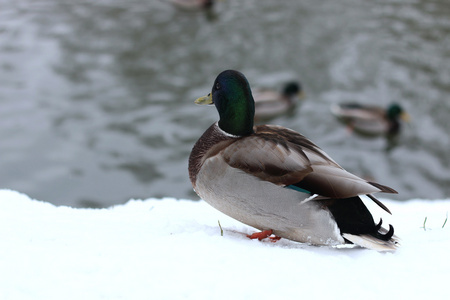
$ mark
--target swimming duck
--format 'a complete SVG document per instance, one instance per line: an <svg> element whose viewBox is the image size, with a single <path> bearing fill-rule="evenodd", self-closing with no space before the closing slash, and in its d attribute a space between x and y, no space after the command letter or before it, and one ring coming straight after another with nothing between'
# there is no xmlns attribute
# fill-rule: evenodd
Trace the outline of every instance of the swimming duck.
<svg viewBox="0 0 450 300"><path fill-rule="evenodd" d="M364 247L381 251L395 250L397 246L397 238L391 224L388 230L382 227L381 221L377 224L359 196L366 195L389 213L387 208L371 194L376 192L397 193L392 188L373 182L369 182L346 171L317 146L303 135L285 127L270 125L253 126L254 121L255 105L249 83L243 74L234 70L226 70L219 74L214 82L211 93L196 100L197 104L214 104L219 114L219 121L212 124L196 142L189 157L189 176L195 192L205 201L220 211L244 223L260 230L262 235L255 233L251 238L262 238L271 234L295 241L317 245L337 245L351 243Z"/></svg>
<svg viewBox="0 0 450 300"><path fill-rule="evenodd" d="M369 136L386 135L397 135L401 126L399 119L405 121L409 121L409 116L398 103L393 103L386 108L364 105L356 103L345 103L341 104L335 104L331 106L331 112L342 122L348 125L350 129L358 133Z"/></svg>
<svg viewBox="0 0 450 300"><path fill-rule="evenodd" d="M296 105L299 100L304 98L304 95L301 83L295 81L286 83L281 92L279 92L272 90L258 90L253 93L253 97L255 102L255 121L267 120L278 116L286 113L292 110Z"/></svg>

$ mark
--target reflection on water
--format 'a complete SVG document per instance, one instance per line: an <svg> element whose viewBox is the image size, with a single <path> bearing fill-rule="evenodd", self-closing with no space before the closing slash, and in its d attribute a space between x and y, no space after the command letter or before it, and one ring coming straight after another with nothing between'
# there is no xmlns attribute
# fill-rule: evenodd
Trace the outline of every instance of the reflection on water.
<svg viewBox="0 0 450 300"><path fill-rule="evenodd" d="M187 158L194 142L217 117L216 110L193 105L193 99L208 92L215 77L222 69L235 68L244 72L254 87L262 86L276 88L292 78L301 79L308 98L293 114L271 121L305 133L348 170L396 188L400 193L397 199L446 197L450 194L449 115L450 104L446 97L450 91L450 9L444 1L394 1L344 0L304 1L234 0L220 1L213 9L214 18L204 12L181 11L162 1L74 1L66 4L56 0L11 2L2 5L0 20L0 187L16 189L36 198L59 204L78 206L106 206L124 202L133 197L140 198L169 196L196 199L187 176ZM384 106L391 102L399 102L412 115L412 122L392 144L381 138L365 139L351 135L329 114L330 103L356 101Z"/></svg>

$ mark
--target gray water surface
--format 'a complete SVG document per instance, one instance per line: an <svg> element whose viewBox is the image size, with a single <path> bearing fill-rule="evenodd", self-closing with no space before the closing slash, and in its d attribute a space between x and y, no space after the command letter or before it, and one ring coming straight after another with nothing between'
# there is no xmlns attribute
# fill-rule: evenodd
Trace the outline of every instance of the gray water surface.
<svg viewBox="0 0 450 300"><path fill-rule="evenodd" d="M303 84L307 97L294 113L274 119L270 123L287 126L308 136L346 169L356 174L395 188L400 195L385 195L394 199L450 197L450 3L446 0L437 1L307 0L302 1L236 0L219 1L212 13L180 11L164 1L120 1L2 0L0 6L0 188L15 189L36 198L60 205L103 207L125 202L131 198L168 197L197 199L188 179L187 159L194 142L218 117L214 107L194 106L193 101L209 92L216 75L224 69L237 69L245 73L252 87L279 87L288 80L299 79ZM330 104L344 101L354 101L385 106L394 101L401 103L412 117L412 122L404 127L398 139L390 142L383 138L367 139L351 134L330 115Z"/></svg>

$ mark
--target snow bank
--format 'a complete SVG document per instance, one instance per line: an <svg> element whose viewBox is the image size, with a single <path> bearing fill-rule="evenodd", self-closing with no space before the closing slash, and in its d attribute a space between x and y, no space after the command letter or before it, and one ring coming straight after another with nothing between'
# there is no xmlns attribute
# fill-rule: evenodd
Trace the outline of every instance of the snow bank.
<svg viewBox="0 0 450 300"><path fill-rule="evenodd" d="M254 230L222 214L203 202L169 199L132 200L125 204L105 209L77 209L66 207L56 207L48 203L37 201L15 191L0 190L0 299L224 299L326 299L347 299L355 296L362 299L443 299L449 295L448 276L450 269L450 259L446 256L450 249L450 223L443 226L450 207L450 200L413 200L402 203L383 199L393 213L393 217L382 215L385 224L392 223L401 239L402 246L394 253L380 253L359 248L334 248L310 246L282 239L275 243L250 240L244 236ZM218 219L224 231L221 237ZM426 231L422 227L426 216ZM381 211L375 206L371 210Z"/></svg>

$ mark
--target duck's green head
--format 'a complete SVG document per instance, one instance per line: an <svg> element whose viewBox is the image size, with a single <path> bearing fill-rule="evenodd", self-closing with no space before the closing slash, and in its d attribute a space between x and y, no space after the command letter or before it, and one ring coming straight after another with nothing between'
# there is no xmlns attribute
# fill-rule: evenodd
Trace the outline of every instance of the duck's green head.
<svg viewBox="0 0 450 300"><path fill-rule="evenodd" d="M298 95L302 93L302 87L300 83L296 82L292 81L294 82L288 82L284 87L283 91L283 95L290 96Z"/></svg>
<svg viewBox="0 0 450 300"><path fill-rule="evenodd" d="M253 122L255 110L255 106L254 101L248 81L242 73L234 70L227 70L220 73L215 80L212 89L211 93L204 97L198 98L194 103L201 104L214 104L219 113L220 119L218 124L221 129L230 134L237 136L244 136L253 133Z"/></svg>
<svg viewBox="0 0 450 300"><path fill-rule="evenodd" d="M286 83L281 94L289 100L292 101L294 97L297 97L299 99L303 99L305 95L304 94L302 86L300 82L293 81L291 82Z"/></svg>
<svg viewBox="0 0 450 300"><path fill-rule="evenodd" d="M399 118L400 118L405 121L409 121L410 117L409 118L409 114L407 114L399 104L395 103L394 103L390 105L387 110L387 117L391 120L396 120Z"/></svg>

